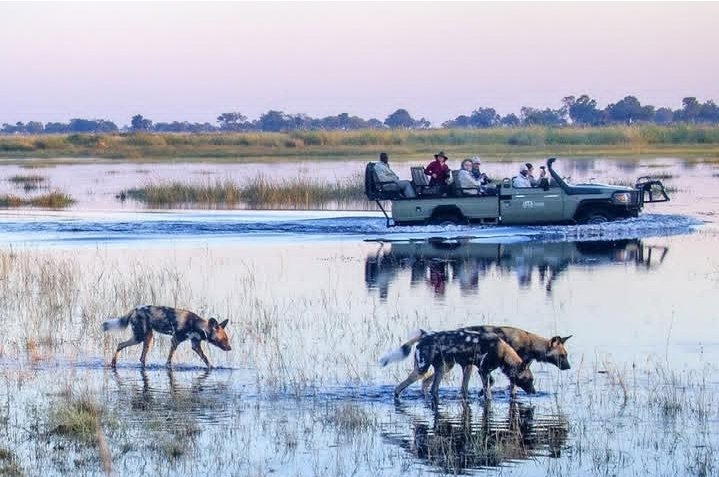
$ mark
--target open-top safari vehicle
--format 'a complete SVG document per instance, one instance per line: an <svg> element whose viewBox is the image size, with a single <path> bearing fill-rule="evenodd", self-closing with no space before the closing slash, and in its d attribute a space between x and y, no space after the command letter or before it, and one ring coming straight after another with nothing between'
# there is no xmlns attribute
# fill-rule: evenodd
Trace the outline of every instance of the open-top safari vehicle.
<svg viewBox="0 0 719 477"><path fill-rule="evenodd" d="M569 224L574 223L597 224L617 219L637 216L645 203L668 202L669 198L661 181L641 176L633 187L593 183L589 184L571 184L560 176L553 168L556 158L549 158L546 165L549 176L539 187L517 188L509 177L480 194L472 195L457 186L456 180L440 193L428 186L427 178L421 167L412 168L412 184L417 194L417 198L404 198L396 182L380 182L375 172L373 163L368 163L365 174L365 192L368 199L376 202L386 217L388 225L461 224L471 223L516 225L521 224ZM387 212L381 201L391 200L391 217Z"/></svg>

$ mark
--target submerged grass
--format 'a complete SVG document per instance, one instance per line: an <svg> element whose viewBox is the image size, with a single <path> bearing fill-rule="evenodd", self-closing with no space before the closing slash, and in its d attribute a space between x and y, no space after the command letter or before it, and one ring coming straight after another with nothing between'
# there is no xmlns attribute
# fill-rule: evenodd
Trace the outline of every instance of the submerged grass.
<svg viewBox="0 0 719 477"><path fill-rule="evenodd" d="M28 198L23 198L12 195L0 195L0 207L7 208L31 206L33 207L54 208L63 208L74 204L75 200L67 194L58 191L54 191L39 196Z"/></svg>
<svg viewBox="0 0 719 477"><path fill-rule="evenodd" d="M167 184L150 184L143 187L126 190L119 194L120 199L128 198L142 202L149 206L162 208L185 205L196 205L210 207L225 206L229 207L242 203L254 207L278 207L307 208L330 202L344 203L364 200L363 184L359 176L343 182L321 183L302 177L275 182L271 181L265 176L260 175L241 185L229 180L203 184L175 182Z"/></svg>
<svg viewBox="0 0 719 477"><path fill-rule="evenodd" d="M75 395L68 393L53 404L50 409L49 428L50 433L72 438L89 445L96 445L102 411L101 406L92 397L85 395Z"/></svg>

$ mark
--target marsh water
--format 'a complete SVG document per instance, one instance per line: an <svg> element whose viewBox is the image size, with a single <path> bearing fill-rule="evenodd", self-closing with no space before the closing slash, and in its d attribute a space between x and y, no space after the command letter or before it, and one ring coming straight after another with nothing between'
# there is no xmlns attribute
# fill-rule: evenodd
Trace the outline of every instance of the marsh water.
<svg viewBox="0 0 719 477"><path fill-rule="evenodd" d="M10 210L0 212L0 452L0 475L268 475L306 476L462 474L523 475L717 475L719 437L719 332L717 328L719 171L712 164L659 158L651 160L563 160L562 171L578 180L629 180L658 171L673 188L671 203L648 205L641 217L598 226L487 227L408 227L387 229L380 214L372 211L154 211L110 199L126 184L112 181L121 174L103 172L104 165L58 166L47 170L54 185L73 176L75 190L99 188L68 211ZM478 396L479 378L472 377L468 402L459 399L459 369L442 382L438 407L432 406L416 383L395 402L392 389L411 371L412 359L380 368L376 358L402 344L414 329L442 330L483 323L517 326L545 336L568 336L570 371L537 362L532 367L538 393L510 399L507 380L497 371L491 404ZM207 373L186 342L179 347L172 371L164 367L170 338L158 335L144 371L139 366L140 345L123 351L116 371L106 367L115 347L130 331L102 334L101 321L146 303L170 305L229 320L230 352L203 344L215 369ZM101 408L98 437L85 441L63 431L60 411L80 396ZM323 177L350 177L362 164L334 166L318 162ZM209 164L191 166L223 176L238 173L233 167ZM115 165L130 186L137 165ZM288 178L315 163L281 165ZM495 175L516 165L497 163ZM109 451L110 467L103 468L104 447ZM180 176L185 165L169 166ZM2 176L18 173L7 165ZM76 166L96 171L79 174Z"/></svg>

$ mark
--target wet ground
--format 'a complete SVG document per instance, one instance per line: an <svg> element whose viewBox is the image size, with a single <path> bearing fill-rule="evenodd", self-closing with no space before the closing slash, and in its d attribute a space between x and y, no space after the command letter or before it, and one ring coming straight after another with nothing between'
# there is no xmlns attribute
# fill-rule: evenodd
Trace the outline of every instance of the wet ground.
<svg viewBox="0 0 719 477"><path fill-rule="evenodd" d="M594 161L581 174L605 178L602 170L627 181L647 170L662 170L676 190L670 203L650 206L640 218L598 226L385 228L383 219L374 212L143 211L75 209L65 212L7 211L0 214L0 324L0 475L101 475L109 452L110 472L119 475L421 475L425 474L580 475L715 475L718 470L719 397L719 335L715 302L719 281L716 177L710 163L688 167L681 161L658 159L625 171L614 161ZM459 373L456 369L441 386L439 406L434 408L415 384L395 404L391 392L411 369L411 359L381 368L376 358L402 343L417 328L438 330L483 323L514 325L547 336L568 336L570 371L535 362L532 368L538 393L509 399L506 379L498 372L491 406L478 396L479 378L473 377L467 404L458 397ZM158 336L144 372L138 365L140 346L123 351L116 372L106 366L117 343L128 333L101 333L100 322L145 302L176 306L228 320L233 351L204 346L215 369L208 373L186 343L179 347L172 372L164 367L170 339ZM99 429L88 442L61 431L58 414L78 397L89 399L102 409Z"/></svg>

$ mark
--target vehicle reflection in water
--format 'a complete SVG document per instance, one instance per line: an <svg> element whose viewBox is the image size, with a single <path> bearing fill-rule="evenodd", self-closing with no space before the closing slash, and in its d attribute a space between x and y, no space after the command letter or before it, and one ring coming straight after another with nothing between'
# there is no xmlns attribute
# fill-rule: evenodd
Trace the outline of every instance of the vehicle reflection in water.
<svg viewBox="0 0 719 477"><path fill-rule="evenodd" d="M405 407L398 405L396 411L410 419L410 436L389 432L382 433L386 442L399 446L417 458L449 474L459 474L466 470L502 466L518 460L526 460L541 456L559 458L566 444L569 431L568 421L561 415L536 416L534 407L517 401L511 401L506 411L494 411L489 401L482 406L480 419L473 420L471 406L465 403L459 415L453 416L438 409L431 418L414 415Z"/></svg>
<svg viewBox="0 0 719 477"><path fill-rule="evenodd" d="M382 241L376 253L367 257L365 264L365 282L368 290L378 290L381 299L387 298L391 283L408 271L412 288L424 283L432 289L436 297L444 297L448 285L457 285L465 295L477 294L480 282L493 270L500 275L515 273L520 288L528 288L535 285L535 280L550 296L555 280L572 266L595 267L613 264L633 264L642 269L650 270L662 263L668 252L668 247L644 245L640 239L602 241L562 242L478 243L466 238L384 243Z"/></svg>

